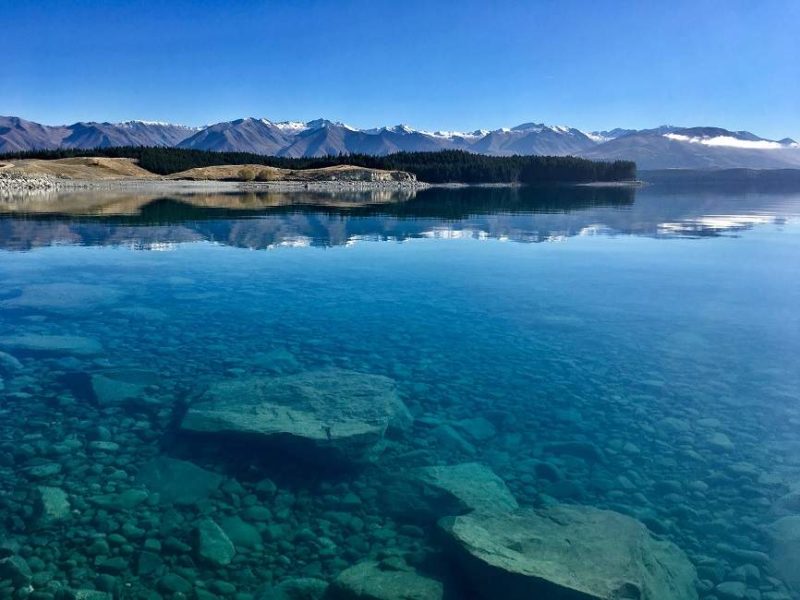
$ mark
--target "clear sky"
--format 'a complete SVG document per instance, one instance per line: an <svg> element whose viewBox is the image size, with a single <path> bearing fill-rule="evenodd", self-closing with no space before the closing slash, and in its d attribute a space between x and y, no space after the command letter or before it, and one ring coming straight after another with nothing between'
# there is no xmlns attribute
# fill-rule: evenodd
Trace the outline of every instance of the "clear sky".
<svg viewBox="0 0 800 600"><path fill-rule="evenodd" d="M712 125L749 130L767 137L800 137L800 0L645 0L435 1L244 1L0 0L3 34L0 43L0 113L52 124L89 120L150 119L199 125L247 116L307 120L322 116L361 127L405 123L421 128L466 130L510 126L529 121L571 125L587 130L661 125Z"/></svg>

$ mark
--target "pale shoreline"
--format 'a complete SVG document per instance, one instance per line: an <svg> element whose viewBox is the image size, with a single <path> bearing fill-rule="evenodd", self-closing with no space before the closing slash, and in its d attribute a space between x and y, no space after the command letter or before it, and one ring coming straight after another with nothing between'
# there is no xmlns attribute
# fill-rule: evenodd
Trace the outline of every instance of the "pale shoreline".
<svg viewBox="0 0 800 600"><path fill-rule="evenodd" d="M521 188L527 185L519 182L499 183L467 183L453 182L432 184L416 180L372 181L343 180L297 181L270 181L266 182L250 181L190 180L160 178L72 179L42 175L15 174L3 177L0 170L0 195L16 195L42 192L109 191L119 191L153 193L188 193L289 192L348 192L371 191L415 191L432 188L449 189L474 188ZM553 185L575 187L642 187L646 182L638 180L614 182L561 182Z"/></svg>

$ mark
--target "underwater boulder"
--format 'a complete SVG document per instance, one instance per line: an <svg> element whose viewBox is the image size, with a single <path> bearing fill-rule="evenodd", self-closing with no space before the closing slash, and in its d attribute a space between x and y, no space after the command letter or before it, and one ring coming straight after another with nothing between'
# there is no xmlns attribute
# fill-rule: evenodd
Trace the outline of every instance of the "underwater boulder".
<svg viewBox="0 0 800 600"><path fill-rule="evenodd" d="M484 598L497 598L497 590L503 590L503 598L510 600L537 598L560 598L572 600L617 600L621 598L635 598L639 600L687 600L697 598L695 569L683 552L672 543L655 539L643 524L632 518L615 512L583 506L561 505L542 510L524 509L508 513L490 513L474 512L467 515L445 518L439 524L449 538L449 549L476 591Z"/></svg>
<svg viewBox="0 0 800 600"><path fill-rule="evenodd" d="M790 588L800 594L800 515L781 517L766 529L772 541L772 549L770 555L772 559L772 564L776 571Z"/></svg>
<svg viewBox="0 0 800 600"><path fill-rule="evenodd" d="M99 406L106 407L143 399L149 386L157 384L159 380L155 372L139 369L115 369L92 374L91 384L95 399Z"/></svg>
<svg viewBox="0 0 800 600"><path fill-rule="evenodd" d="M440 600L443 596L443 586L441 582L421 575L412 570L400 570L388 568L376 561L364 561L342 571L330 586L327 597L333 600Z"/></svg>
<svg viewBox="0 0 800 600"><path fill-rule="evenodd" d="M83 356L87 356L101 354L103 350L101 343L95 339L82 336L64 335L42 335L30 333L21 333L23 334L4 336L0 337L0 348L13 351L48 354L69 354Z"/></svg>
<svg viewBox="0 0 800 600"><path fill-rule="evenodd" d="M63 521L71 516L71 506L67 495L65 491L56 487L38 486L34 509L36 517L36 525L42 527L46 527L60 521Z"/></svg>
<svg viewBox="0 0 800 600"><path fill-rule="evenodd" d="M516 510L519 506L503 480L488 467L475 461L453 465L420 467L403 474L391 476L391 481L387 482L383 496L388 512L400 518L421 522L433 523L442 517L461 515L472 511L491 512Z"/></svg>
<svg viewBox="0 0 800 600"><path fill-rule="evenodd" d="M271 586L256 596L257 600L322 600L326 595L329 585L326 581L314 578L306 577L299 577L283 580L278 585Z"/></svg>
<svg viewBox="0 0 800 600"><path fill-rule="evenodd" d="M181 423L182 431L237 438L243 441L258 441L274 443L281 449L309 458L327 461L343 461L361 462L372 459L379 453L385 433L390 429L403 429L411 423L411 415L398 396L394 381L387 377L332 368L276 377L250 377L221 382L211 386L187 411Z"/></svg>
<svg viewBox="0 0 800 600"><path fill-rule="evenodd" d="M168 457L159 457L144 465L136 475L136 483L143 485L151 492L157 494L161 503L167 504L190 505L207 498L219 488L223 480L222 476L202 468L190 462Z"/></svg>
<svg viewBox="0 0 800 600"><path fill-rule="evenodd" d="M220 526L213 519L206 518L197 523L196 530L196 550L198 558L216 566L223 566L231 563L236 553L234 545Z"/></svg>

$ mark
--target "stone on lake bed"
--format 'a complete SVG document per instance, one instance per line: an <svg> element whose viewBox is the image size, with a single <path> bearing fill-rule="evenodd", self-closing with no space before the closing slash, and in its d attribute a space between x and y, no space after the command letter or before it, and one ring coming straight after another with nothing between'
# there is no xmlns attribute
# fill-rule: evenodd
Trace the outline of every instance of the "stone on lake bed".
<svg viewBox="0 0 800 600"><path fill-rule="evenodd" d="M101 406L107 406L119 404L140 398L144 395L147 387L158 382L158 375L151 371L139 369L120 369L93 374L91 378L92 389L97 403Z"/></svg>
<svg viewBox="0 0 800 600"><path fill-rule="evenodd" d="M120 292L114 288L93 284L71 283L63 283L31 284L24 287L20 295L0 302L0 306L4 308L55 311L85 311L97 307L117 302L121 296Z"/></svg>
<svg viewBox="0 0 800 600"><path fill-rule="evenodd" d="M285 580L276 585L269 587L257 596L257 600L323 600L326 596L329 585L326 581L314 578L304 577L299 577Z"/></svg>
<svg viewBox="0 0 800 600"><path fill-rule="evenodd" d="M27 469L27 473L32 477L38 479L43 479L60 474L62 470L62 466L57 463L45 463L43 464L36 465Z"/></svg>
<svg viewBox="0 0 800 600"><path fill-rule="evenodd" d="M450 494L464 504L465 509L485 512L510 511L518 508L517 502L503 480L487 467L479 463L472 462L448 466L432 466L419 468L418 475L420 480L427 484Z"/></svg>
<svg viewBox="0 0 800 600"><path fill-rule="evenodd" d="M37 353L72 354L77 355L93 355L100 354L103 350L102 345L95 339L81 336L65 335L53 335L19 334L21 335L4 336L0 337L0 348Z"/></svg>
<svg viewBox="0 0 800 600"><path fill-rule="evenodd" d="M17 586L27 585L30 581L33 575L31 569L23 557L13 555L0 559L0 580L6 580L10 581Z"/></svg>
<svg viewBox="0 0 800 600"><path fill-rule="evenodd" d="M70 516L70 504L67 494L61 489L56 487L40 486L37 488L38 496L36 502L36 507L37 521L39 525L44 526L66 519Z"/></svg>
<svg viewBox="0 0 800 600"><path fill-rule="evenodd" d="M411 570L398 570L384 568L381 564L374 561L363 561L341 572L331 585L327 596L334 600L440 600L443 596L443 586L441 582L421 575Z"/></svg>
<svg viewBox="0 0 800 600"><path fill-rule="evenodd" d="M800 594L800 515L787 516L777 520L768 527L767 531L772 541L771 557L773 566L789 587Z"/></svg>
<svg viewBox="0 0 800 600"><path fill-rule="evenodd" d="M734 444L726 434L720 432L716 432L708 437L708 444L715 450L725 452L732 452L735 448Z"/></svg>
<svg viewBox="0 0 800 600"><path fill-rule="evenodd" d="M113 597L111 593L92 589L79 589L71 593L66 597L72 597L76 600L112 600Z"/></svg>
<svg viewBox="0 0 800 600"><path fill-rule="evenodd" d="M671 543L655 539L643 524L622 514L590 507L559 505L544 510L524 509L509 513L477 513L443 519L440 524L450 539L450 548L466 575L482 598L496 598L498 590L503 590L503 598L518 600L541 597L611 600L634 598L641 600L688 600L697 598L695 569L681 550Z"/></svg>
<svg viewBox="0 0 800 600"><path fill-rule="evenodd" d="M196 528L197 540L197 553L200 558L215 565L221 566L230 564L236 553L234 545L219 525L211 519L205 518L198 523Z"/></svg>
<svg viewBox="0 0 800 600"><path fill-rule="evenodd" d="M0 371L11 372L24 368L22 364L18 359L11 355L7 353L0 351Z"/></svg>
<svg viewBox="0 0 800 600"><path fill-rule="evenodd" d="M386 487L383 497L388 511L395 516L419 522L434 522L444 516L453 516L475 511L489 512L494 511L512 511L518 508L517 502L503 480L496 475L491 469L479 463L470 462L453 465L421 467L399 475Z"/></svg>
<svg viewBox="0 0 800 600"><path fill-rule="evenodd" d="M99 495L87 497L87 501L94 505L107 510L119 510L117 511L131 510L145 501L149 495L147 491L136 489L130 489L120 493Z"/></svg>
<svg viewBox="0 0 800 600"><path fill-rule="evenodd" d="M190 505L207 498L219 488L223 480L222 476L202 468L190 462L168 457L160 457L142 466L136 477L136 481L146 487L153 493L157 493L161 503L167 504Z"/></svg>
<svg viewBox="0 0 800 600"><path fill-rule="evenodd" d="M197 433L230 436L236 438L274 442L280 447L306 457L359 462L375 458L387 429L407 427L412 418L397 394L394 381L386 377L333 368L276 377L253 377L224 381L211 386L196 403L190 406L181 424L182 430Z"/></svg>
<svg viewBox="0 0 800 600"><path fill-rule="evenodd" d="M252 525L244 521L239 516L228 516L221 519L220 526L236 548L257 548L262 542L261 534L258 529Z"/></svg>

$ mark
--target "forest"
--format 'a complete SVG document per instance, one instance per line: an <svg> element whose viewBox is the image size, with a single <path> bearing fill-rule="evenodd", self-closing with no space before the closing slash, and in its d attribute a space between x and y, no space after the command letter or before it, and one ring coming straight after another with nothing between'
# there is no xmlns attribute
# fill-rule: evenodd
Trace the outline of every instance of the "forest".
<svg viewBox="0 0 800 600"><path fill-rule="evenodd" d="M0 160L27 159L55 159L94 156L136 159L141 167L156 174L166 175L197 167L220 165L255 164L295 170L347 164L377 169L408 171L421 181L429 183L514 183L528 184L610 182L632 180L636 178L636 164L630 161L603 162L568 156L489 156L458 150L446 150L434 152L402 152L380 156L354 154L334 156L293 158L270 156L241 152L219 152L163 147L112 147L108 148L38 150L0 154Z"/></svg>

